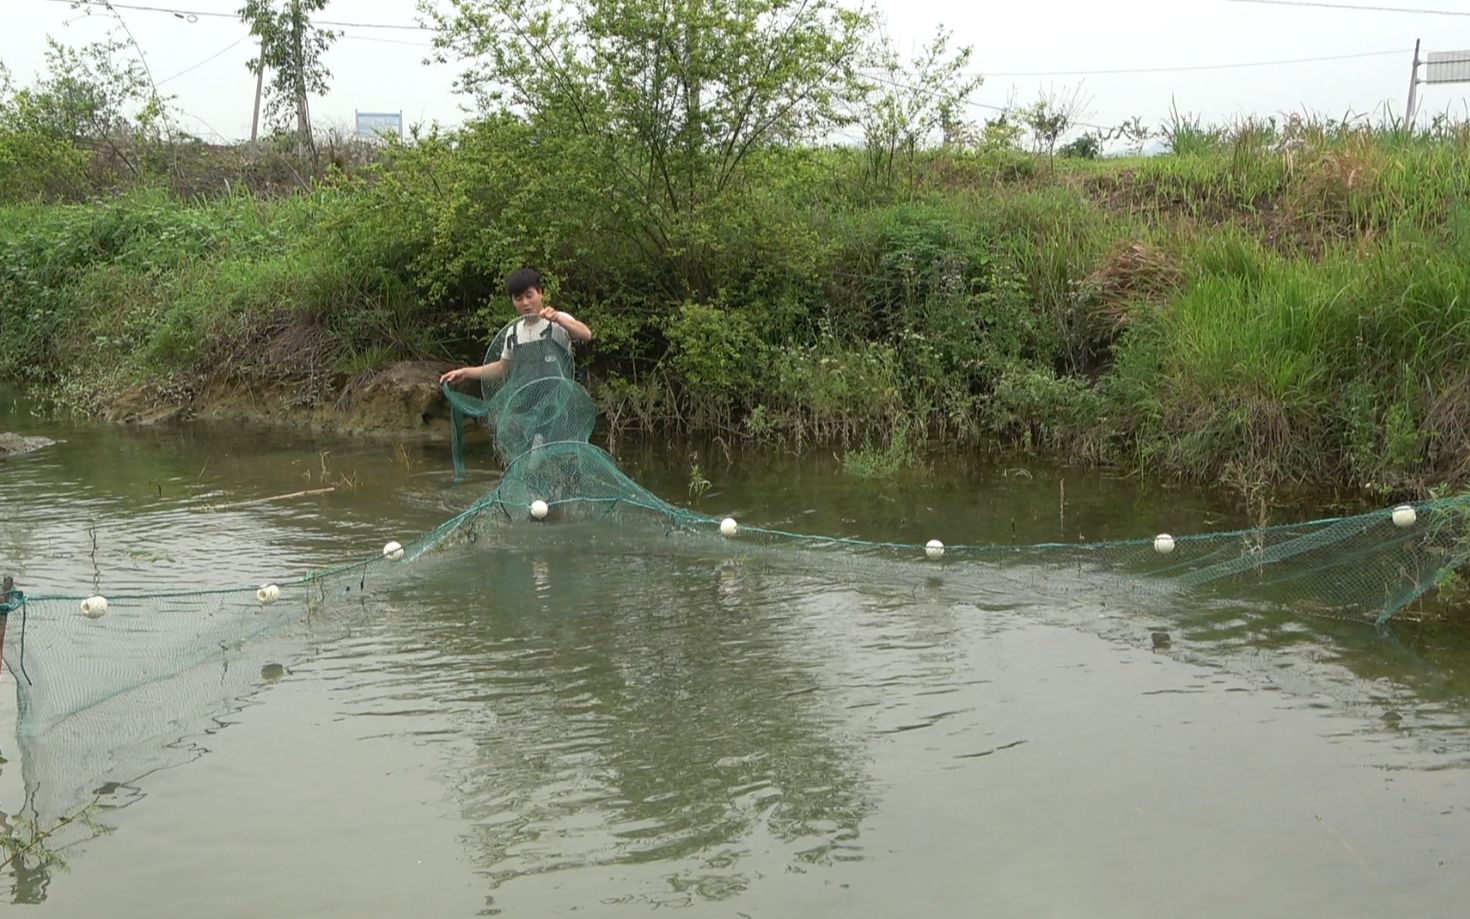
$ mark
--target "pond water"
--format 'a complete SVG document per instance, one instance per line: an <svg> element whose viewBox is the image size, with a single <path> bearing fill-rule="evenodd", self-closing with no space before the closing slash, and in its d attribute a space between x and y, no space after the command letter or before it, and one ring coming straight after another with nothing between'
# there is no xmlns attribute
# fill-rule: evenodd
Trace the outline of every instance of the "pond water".
<svg viewBox="0 0 1470 919"><path fill-rule="evenodd" d="M1187 607L1134 612L1079 601L1062 606L951 568L941 579L834 551L771 553L755 562L703 551L663 551L657 534L587 535L526 524L492 546L461 545L427 559L413 584L346 614L296 623L226 655L235 665L159 682L147 699L184 714L97 757L85 732L40 754L14 736L16 674L0 677L0 816L23 837L37 796L79 782L87 814L42 842L66 867L27 854L0 871L0 900L38 916L308 916L641 915L670 907L692 916L1018 916L1461 915L1470 886L1470 640L1462 628L1397 620L1390 631L1279 612L1212 620ZM326 567L436 526L495 484L484 442L466 482L451 481L447 445L359 440L229 426L123 430L39 417L11 397L0 401L0 430L49 436L59 444L0 464L0 568L34 596L258 584L264 576ZM891 482L853 479L829 450L788 452L648 443L619 445L615 455L631 477L673 502L782 529L878 540L1033 543L1226 529L1244 524L1228 497L1033 461L942 457Z"/></svg>

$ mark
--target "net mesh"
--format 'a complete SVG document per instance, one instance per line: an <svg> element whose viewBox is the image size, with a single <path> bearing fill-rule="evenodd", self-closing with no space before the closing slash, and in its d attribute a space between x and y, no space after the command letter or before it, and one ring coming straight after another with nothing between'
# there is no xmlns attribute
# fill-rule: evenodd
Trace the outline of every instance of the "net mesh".
<svg viewBox="0 0 1470 919"><path fill-rule="evenodd" d="M1232 531L1096 542L1023 545L955 544L942 547L833 537L739 524L667 502L626 476L609 454L588 442L594 419L593 403L573 378L570 350L549 339L506 347L509 326L493 342L486 361L504 360L504 374L485 380L479 397L445 389L455 411L455 468L463 470L463 419L481 419L490 425L505 470L495 489L458 514L406 543L322 570L234 588L109 596L103 611L87 596L26 596L19 584L0 591L0 649L18 688L18 714L27 770L64 762L78 778L44 785L56 799L45 811L59 813L119 760L121 746L146 747L181 730L189 706L204 698L237 698L259 684L269 648L281 635L378 612L415 593L415 583L441 583L466 556L448 550L482 551L575 532L618 550L653 542L657 551L697 553L715 558L798 555L814 566L842 557L897 582L923 583L941 573L959 590L999 585L1060 605L1083 603L1153 614L1217 609L1278 609L1385 624L1470 556L1470 496L1431 500L1357 515Z"/></svg>
<svg viewBox="0 0 1470 919"><path fill-rule="evenodd" d="M575 382L575 364L569 342L549 322L518 319L505 326L493 339L485 355L485 366L495 368L492 374L481 379L481 395L476 397L445 386L444 391L451 407L453 460L457 476L465 473L464 446L466 418L472 418L492 429L497 452L503 464L508 465L534 447L550 442L587 442L595 424L595 407L583 388Z"/></svg>

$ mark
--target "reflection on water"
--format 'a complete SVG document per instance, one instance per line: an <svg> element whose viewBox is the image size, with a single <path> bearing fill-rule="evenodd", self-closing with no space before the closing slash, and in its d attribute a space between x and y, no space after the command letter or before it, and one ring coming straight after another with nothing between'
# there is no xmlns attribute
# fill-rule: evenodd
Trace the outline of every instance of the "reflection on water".
<svg viewBox="0 0 1470 919"><path fill-rule="evenodd" d="M798 650L803 636L788 611L818 586L790 580L772 592L758 571L737 572L679 559L589 557L569 552L536 556L497 555L460 585L483 599L490 612L469 628L440 612L452 605L448 591L420 624L426 642L456 659L453 667L434 667L434 704L468 714L463 728L477 747L462 790L487 870L497 879L599 862L674 860L743 838L758 820L807 860L829 859L854 846L865 804L864 781L834 712L825 712L812 690L819 680ZM748 590L753 602L732 607L710 602L718 592Z"/></svg>
<svg viewBox="0 0 1470 919"><path fill-rule="evenodd" d="M45 795L98 798L94 820L114 834L58 833L71 873L22 857L5 869L11 899L69 916L90 909L140 917L162 885L185 913L311 915L631 912L677 906L708 915L972 915L977 904L1011 915L1377 913L1406 907L1433 916L1458 904L1469 854L1470 635L1408 621L1386 635L1358 625L1238 608L1106 602L1081 579L1064 604L1035 585L1067 574L979 563L937 567L828 551L740 551L594 527L520 526L425 557L370 604L332 608L151 689L150 706L184 703L162 730L143 731L88 761L78 750L127 719L81 720L30 747L22 782L13 740L0 739L0 812L39 813ZM446 449L213 428L158 431L71 427L0 412L0 428L49 435L65 443L0 467L0 563L34 593L241 583L322 567L432 527L484 490L486 479L451 488ZM915 542L1097 539L1240 524L1218 500L1089 472L951 458L893 483L847 479L832 458L764 453L700 461L713 486L699 508L783 529ZM687 450L623 450L629 472L661 495L687 494ZM241 504L333 486L335 491Z"/></svg>

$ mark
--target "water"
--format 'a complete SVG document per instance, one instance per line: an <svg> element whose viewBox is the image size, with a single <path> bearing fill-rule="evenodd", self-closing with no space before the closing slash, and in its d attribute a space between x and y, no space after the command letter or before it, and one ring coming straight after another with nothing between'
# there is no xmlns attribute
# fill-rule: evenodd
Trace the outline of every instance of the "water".
<svg viewBox="0 0 1470 919"><path fill-rule="evenodd" d="M511 541L448 552L422 563L430 578L359 611L269 636L227 698L208 694L168 738L115 763L89 831L58 834L67 867L0 870L0 892L36 916L154 916L163 904L180 915L641 915L672 907L694 916L1015 916L1461 915L1470 875L1470 635L1406 622L1386 636L1355 624L1296 617L1123 612L1077 603L1064 608L950 565L932 577L832 552L743 557L670 549L645 533L597 534L526 526ZM450 486L447 447L348 440L225 427L138 431L56 423L0 400L0 430L45 434L64 443L0 465L0 564L33 593L244 584L329 565L432 527L494 484L483 457L468 484ZM660 495L689 502L692 478L710 480L698 508L784 529L905 541L1078 540L1232 527L1243 523L1222 497L1017 460L999 467L953 456L892 484L849 479L832 456L700 450L696 477L686 448L621 448L623 467ZM24 816L27 790L15 741L0 733L0 813ZM0 677L0 718L13 716L10 674ZM250 504L240 502L331 487L334 491ZM76 771L65 750L47 768Z"/></svg>

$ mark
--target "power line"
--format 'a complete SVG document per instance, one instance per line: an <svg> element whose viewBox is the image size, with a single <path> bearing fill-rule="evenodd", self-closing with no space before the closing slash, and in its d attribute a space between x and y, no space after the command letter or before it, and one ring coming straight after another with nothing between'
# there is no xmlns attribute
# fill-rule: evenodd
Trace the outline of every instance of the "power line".
<svg viewBox="0 0 1470 919"><path fill-rule="evenodd" d="M217 130L216 128L203 118L193 113L180 109L176 112L186 118L192 119L202 124L217 138L225 144L234 143L231 139Z"/></svg>
<svg viewBox="0 0 1470 919"><path fill-rule="evenodd" d="M116 3L112 3L107 0L47 0L47 2L62 3L74 7L83 7L90 6L105 9L124 9L141 11L167 13L190 22L195 22L201 17L209 17L238 19L238 15L209 11L196 11Z"/></svg>
<svg viewBox="0 0 1470 919"><path fill-rule="evenodd" d="M202 60L158 81L158 85L162 85L189 73L221 56L251 37L249 32L219 51Z"/></svg>
<svg viewBox="0 0 1470 919"><path fill-rule="evenodd" d="M1323 62L1391 55L1407 54L1412 49L1394 49L1327 56L1215 64L1093 70L1012 72L986 72L981 75L1003 77L1066 76L1076 76L1178 72L1224 70ZM1232 0L1232 2L1266 2L1266 0Z"/></svg>
<svg viewBox="0 0 1470 919"><path fill-rule="evenodd" d="M372 36L357 35L343 32L338 37L345 40L366 41L371 42L427 48L433 48L434 44L430 42L422 42Z"/></svg>
<svg viewBox="0 0 1470 919"><path fill-rule="evenodd" d="M1265 61L1167 67L1077 71L992 72L977 74L989 77L1084 76L1114 74L1208 71L1322 62L1408 53L1407 49L1397 49L1339 55ZM880 76L864 70L864 75L871 79L903 89L923 91L917 87ZM1013 107L1005 107L965 100L966 105L1009 114L1013 112ZM1072 123L1078 126L1106 131L1113 130L1111 126L1098 125L1078 120Z"/></svg>
<svg viewBox="0 0 1470 919"><path fill-rule="evenodd" d="M866 77L875 81L899 88L927 94L931 97L938 94L939 90L928 90L868 72L863 72ZM961 103L965 105L994 111L1009 115L1015 113L1015 107L998 106L966 99ZM1071 123L1078 126L1092 128L1099 130L1111 130L1109 126L1098 125L1074 119Z"/></svg>
<svg viewBox="0 0 1470 919"><path fill-rule="evenodd" d="M1341 55L1204 65L1059 71L988 72L986 76L1013 77L1114 75L1222 70L1336 61L1406 53L1399 49ZM1470 17L1470 12L1319 2L1311 0L1225 0L1227 2L1364 11L1381 11ZM73 6L89 6L166 13L191 22L203 17L239 19L238 14L110 2L106 0L46 0ZM355 22L313 19L314 24L326 26L409 31L434 31L429 27L418 25ZM363 36L348 36L360 40L374 40ZM431 43L405 43L430 47ZM387 39L374 39L390 43Z"/></svg>
<svg viewBox="0 0 1470 919"><path fill-rule="evenodd" d="M1151 68L1137 68L1110 70L1025 72L993 72L977 74L983 76L1079 76L1111 74L1205 71L1321 62L1409 53L1409 48L1339 55L1266 61ZM902 89L923 92L922 88L891 79L869 71L861 71L867 78ZM1004 107L964 99L964 105L1010 114L1014 112L1014 107ZM1102 130L1112 130L1110 126L1099 125L1078 120L1071 122L1078 126Z"/></svg>
<svg viewBox="0 0 1470 919"><path fill-rule="evenodd" d="M1338 10L1390 12L1465 17L1470 17L1470 12L1436 9L1410 8L1340 3L1314 2L1310 0L1225 0L1228 2L1297 7L1311 7Z"/></svg>
<svg viewBox="0 0 1470 919"><path fill-rule="evenodd" d="M166 13L187 21L195 21L199 18L226 18L240 21L239 14L214 11L203 11L109 2L111 0L47 0L47 2L64 3L70 6L90 6L106 9L111 8L162 13ZM426 26L417 25L352 22L312 19L314 25L359 28L416 31L433 31Z"/></svg>
<svg viewBox="0 0 1470 919"><path fill-rule="evenodd" d="M110 3L103 0L49 0L47 2L64 3L72 7L94 6L102 9L109 10L116 8L170 13L176 17L191 22L196 22L200 16L211 16L236 18L229 14L210 12L198 12Z"/></svg>

